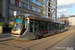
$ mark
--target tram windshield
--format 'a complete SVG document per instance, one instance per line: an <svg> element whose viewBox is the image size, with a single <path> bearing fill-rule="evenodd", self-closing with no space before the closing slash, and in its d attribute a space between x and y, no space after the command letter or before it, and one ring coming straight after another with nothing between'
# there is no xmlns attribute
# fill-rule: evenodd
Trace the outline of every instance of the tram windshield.
<svg viewBox="0 0 75 50"><path fill-rule="evenodd" d="M24 20L25 19L21 17L23 16L17 16L15 20L14 19L14 24L12 29L15 31L17 31L21 30L22 25Z"/></svg>

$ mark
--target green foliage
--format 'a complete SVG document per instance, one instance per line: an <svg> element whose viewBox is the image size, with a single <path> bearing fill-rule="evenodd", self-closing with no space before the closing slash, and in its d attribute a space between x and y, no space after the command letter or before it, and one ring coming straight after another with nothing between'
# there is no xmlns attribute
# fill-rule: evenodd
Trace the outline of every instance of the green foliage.
<svg viewBox="0 0 75 50"><path fill-rule="evenodd" d="M7 24L4 22L0 22L0 26L6 27Z"/></svg>
<svg viewBox="0 0 75 50"><path fill-rule="evenodd" d="M13 26L14 25L9 25L9 28L12 28Z"/></svg>

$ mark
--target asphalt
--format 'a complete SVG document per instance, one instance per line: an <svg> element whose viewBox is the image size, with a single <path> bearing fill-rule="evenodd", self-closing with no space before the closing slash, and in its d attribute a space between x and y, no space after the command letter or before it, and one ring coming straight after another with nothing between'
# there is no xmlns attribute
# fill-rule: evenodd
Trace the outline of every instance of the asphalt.
<svg viewBox="0 0 75 50"><path fill-rule="evenodd" d="M12 40L14 38L12 38L10 33L2 33L4 34L0 34L0 42L3 41Z"/></svg>
<svg viewBox="0 0 75 50"><path fill-rule="evenodd" d="M1 35L0 33L0 38L4 38L11 37L11 34L9 33L2 33Z"/></svg>
<svg viewBox="0 0 75 50"><path fill-rule="evenodd" d="M54 50L52 49L57 50L63 50L67 49L66 50L75 50L73 49L75 46L75 30L67 30L69 31L65 31L59 34L54 35L43 38L36 40L28 40L30 41L24 40L12 40L4 41L0 42L0 50ZM68 47L69 48L67 48L67 47ZM72 48L71 49L71 47L72 47ZM65 49L64 49L64 48L65 48Z"/></svg>

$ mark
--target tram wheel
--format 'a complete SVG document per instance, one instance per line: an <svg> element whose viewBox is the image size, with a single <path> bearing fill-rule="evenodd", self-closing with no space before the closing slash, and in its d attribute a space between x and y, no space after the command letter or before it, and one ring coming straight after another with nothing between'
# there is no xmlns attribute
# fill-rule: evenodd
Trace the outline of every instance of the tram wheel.
<svg viewBox="0 0 75 50"><path fill-rule="evenodd" d="M44 34L42 37L45 38Z"/></svg>
<svg viewBox="0 0 75 50"><path fill-rule="evenodd" d="M40 37L38 36L36 36L36 39L40 39Z"/></svg>

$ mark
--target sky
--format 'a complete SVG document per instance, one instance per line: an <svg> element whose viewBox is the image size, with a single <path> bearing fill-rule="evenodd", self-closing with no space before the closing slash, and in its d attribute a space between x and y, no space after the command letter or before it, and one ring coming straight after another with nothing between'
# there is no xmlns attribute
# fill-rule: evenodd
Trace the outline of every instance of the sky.
<svg viewBox="0 0 75 50"><path fill-rule="evenodd" d="M57 0L57 17L60 18L61 16L61 14L63 14L67 17L69 17L69 15L75 15L75 0Z"/></svg>

